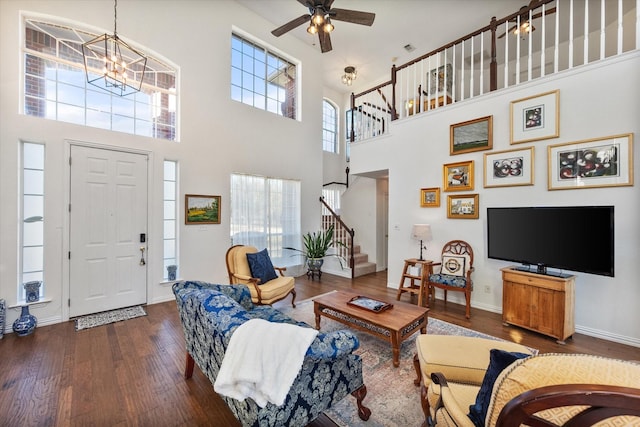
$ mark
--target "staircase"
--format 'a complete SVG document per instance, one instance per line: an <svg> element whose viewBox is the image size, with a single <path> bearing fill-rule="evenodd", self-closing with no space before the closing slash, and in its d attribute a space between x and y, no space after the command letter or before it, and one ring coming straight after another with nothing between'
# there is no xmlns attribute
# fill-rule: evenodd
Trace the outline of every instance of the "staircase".
<svg viewBox="0 0 640 427"><path fill-rule="evenodd" d="M376 263L369 262L367 253L362 253L359 245L354 245L353 258L353 264L349 263L349 265L353 265L353 272L352 277L358 277L366 275L372 273L376 273Z"/></svg>
<svg viewBox="0 0 640 427"><path fill-rule="evenodd" d="M334 227L334 240L343 244L334 246L337 254L343 259L347 261L347 265L351 268L351 278L359 277L368 274L376 272L376 264L369 261L368 254L361 252L360 246L354 243L354 239L355 231L347 226L340 218L326 203L321 196L320 201L330 214L322 214L322 228L325 230L332 226Z"/></svg>

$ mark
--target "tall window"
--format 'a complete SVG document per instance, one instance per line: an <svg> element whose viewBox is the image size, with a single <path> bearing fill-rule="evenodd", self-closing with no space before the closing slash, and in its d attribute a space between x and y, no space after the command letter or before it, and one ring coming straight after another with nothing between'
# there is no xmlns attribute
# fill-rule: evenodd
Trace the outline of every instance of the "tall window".
<svg viewBox="0 0 640 427"><path fill-rule="evenodd" d="M323 102L323 150L334 153L338 153L337 126L337 108L329 101L325 99Z"/></svg>
<svg viewBox="0 0 640 427"><path fill-rule="evenodd" d="M120 97L87 84L81 45L83 41L95 38L95 34L80 28L73 28L60 24L28 18L24 20L24 114L39 117L144 136L177 141L176 107L177 103L176 82L177 70L157 58L147 57L147 66L151 71L145 74L142 91L126 97Z"/></svg>
<svg viewBox="0 0 640 427"><path fill-rule="evenodd" d="M25 301L25 291L22 284L31 281L44 281L44 170L45 148L43 144L23 142L21 148L22 173L21 186L21 205L22 211L20 251L21 264L18 294L21 301ZM44 282L40 289L40 296L44 295Z"/></svg>
<svg viewBox="0 0 640 427"><path fill-rule="evenodd" d="M236 34L232 34L231 59L231 99L286 117L296 119L297 83L297 66L290 61L249 40Z"/></svg>
<svg viewBox="0 0 640 427"><path fill-rule="evenodd" d="M177 194L177 162L164 160L164 189L163 202L164 206L163 211L163 256L164 260L163 265L163 275L164 279L168 278L167 266L172 265L177 265Z"/></svg>
<svg viewBox="0 0 640 427"><path fill-rule="evenodd" d="M301 243L301 216L300 181L286 180L249 175L233 174L231 178L231 204L230 208L231 218L230 231L232 244L241 244L252 245L259 249L267 248L271 258L275 265L286 266L299 264L299 259L284 255L282 247L299 247Z"/></svg>

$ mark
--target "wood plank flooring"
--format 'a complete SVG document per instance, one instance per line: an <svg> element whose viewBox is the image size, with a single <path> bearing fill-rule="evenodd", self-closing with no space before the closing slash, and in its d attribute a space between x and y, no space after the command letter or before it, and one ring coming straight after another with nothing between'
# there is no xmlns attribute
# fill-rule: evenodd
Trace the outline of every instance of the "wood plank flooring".
<svg viewBox="0 0 640 427"><path fill-rule="evenodd" d="M185 344L175 302L167 302L146 307L148 316L86 330L75 332L73 321L39 328L32 336L20 338L8 333L0 343L0 426L240 426L207 379L196 367L190 381L183 378ZM473 309L471 320L464 319L464 306L437 301L430 311L430 316L506 339L516 340L544 352L566 352L587 353L623 359L640 359L640 349L577 334L564 345L557 344L553 339L517 328L503 326L499 314ZM347 290L394 301L396 291L386 287L387 280L386 271L351 280L324 274L321 281L312 281L303 276L296 279L297 301L336 289ZM335 427L324 415L312 423L312 427ZM280 307L291 304L289 298L274 305ZM402 301L410 301L410 296L403 294Z"/></svg>

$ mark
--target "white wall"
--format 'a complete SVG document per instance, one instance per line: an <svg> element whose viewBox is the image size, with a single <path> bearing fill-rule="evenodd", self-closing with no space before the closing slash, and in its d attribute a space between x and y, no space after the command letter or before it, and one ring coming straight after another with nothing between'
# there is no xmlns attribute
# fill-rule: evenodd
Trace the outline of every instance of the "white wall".
<svg viewBox="0 0 640 427"><path fill-rule="evenodd" d="M26 116L20 114L20 10L55 16L100 28L110 34L113 30L113 0L84 1L72 0L47 1L3 0L0 4L0 59L3 65L0 70L0 295L10 306L17 303L18 258L18 149L20 140L43 142L46 146L45 296L53 301L31 308L40 325L68 319L68 309L64 302L68 296L68 262L63 255L68 251L69 226L66 205L68 201L68 164L69 140L150 152L150 205L149 216L148 303L170 300L173 296L168 284L162 284L162 162L166 159L179 161L179 201L183 201L185 193L222 195L222 221L220 225L194 226L180 225L180 277L224 283L228 281L224 259L229 243L229 175L236 172L302 180L302 230L316 230L320 224L318 200L322 186L322 148L321 144L322 88L315 83L322 80L321 55L292 37L275 38L270 33L273 25L232 1L220 0L213 2L186 0L178 2L154 2L131 0L118 4L118 34L128 40L132 40L169 59L180 67L180 117L181 141L176 143L95 129ZM301 61L302 89L299 101L301 121L283 118L230 100L230 51L232 24ZM15 309L7 312L8 328L20 312Z"/></svg>
<svg viewBox="0 0 640 427"><path fill-rule="evenodd" d="M472 306L501 313L502 287L500 268L507 267L509 263L488 259L486 253L486 207L507 206L600 205L615 205L615 278L576 272L576 324L579 332L640 346L640 281L640 264L636 261L640 248L640 223L636 214L640 208L640 193L637 186L555 191L547 191L547 145L633 132L637 141L640 134L640 79L636 76L640 63L640 52L636 51L613 60L567 71L545 79L464 101L452 106L392 123L389 135L352 145L351 169L355 174L389 169L389 287L397 287L404 259L417 256L417 244L410 239L410 230L413 223L431 223L435 240L428 244L427 258L437 259L444 242L459 238L467 241L473 246L475 254L474 291L472 295ZM481 117L493 114L493 150L497 151L534 146L535 150L535 186L483 189L483 151L453 156L449 156L449 125ZM509 145L509 102L555 89L560 89L560 137L528 144ZM441 193L441 206L437 208L420 208L419 193L421 187L443 187L443 164L468 160L475 161L475 188L471 193L479 193L480 218L476 220L446 219L447 193ZM349 216L367 215L373 205L357 205L359 211L349 212ZM449 299L463 303L462 294L449 293ZM634 164L639 165L640 151L635 149ZM490 293L483 292L486 286L490 286Z"/></svg>

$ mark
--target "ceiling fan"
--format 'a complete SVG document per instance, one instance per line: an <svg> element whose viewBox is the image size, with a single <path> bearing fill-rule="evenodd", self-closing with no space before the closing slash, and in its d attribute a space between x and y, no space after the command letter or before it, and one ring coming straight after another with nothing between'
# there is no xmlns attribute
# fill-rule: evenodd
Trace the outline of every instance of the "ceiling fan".
<svg viewBox="0 0 640 427"><path fill-rule="evenodd" d="M282 35L305 23L309 23L307 30L310 34L318 34L322 53L333 50L330 37L330 33L334 28L331 20L340 21L370 26L373 24L375 17L374 13L335 8L331 7L335 0L296 0L301 4L308 8L309 12L304 14L273 30L272 34L277 37Z"/></svg>
<svg viewBox="0 0 640 427"><path fill-rule="evenodd" d="M514 25L498 37L499 39L505 37L509 33L517 34L524 33L529 33L535 30L535 28L529 20L529 10L534 8L538 0L531 0L528 6L522 6L519 15L512 18L508 21L513 23ZM545 16L556 12L556 6L543 11ZM532 14L531 19L532 20L539 18L544 14L539 12ZM520 23L518 28L518 17Z"/></svg>

